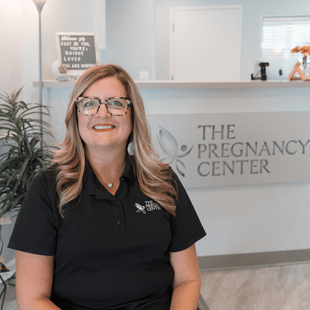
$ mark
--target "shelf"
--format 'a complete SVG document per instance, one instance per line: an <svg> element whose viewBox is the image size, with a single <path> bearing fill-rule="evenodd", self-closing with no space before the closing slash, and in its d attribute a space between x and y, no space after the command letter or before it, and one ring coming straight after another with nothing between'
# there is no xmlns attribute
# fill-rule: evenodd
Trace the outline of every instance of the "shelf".
<svg viewBox="0 0 310 310"><path fill-rule="evenodd" d="M277 80L263 81L251 81L229 82L200 82L178 81L169 81L160 80L156 81L134 81L139 89L239 89L246 88L250 89L263 88L310 88L310 82L306 81L304 82L299 80L297 81ZM73 88L76 82L77 81L73 81L61 82L54 80L44 80L42 83L42 87L47 88ZM39 87L39 82L34 80L33 85L35 87Z"/></svg>
<svg viewBox="0 0 310 310"><path fill-rule="evenodd" d="M298 81L288 81L285 80L281 81L251 81L229 82L199 82L177 81L135 81L139 89L239 89L246 88L250 89L257 88L302 88L306 87L310 88L310 83Z"/></svg>

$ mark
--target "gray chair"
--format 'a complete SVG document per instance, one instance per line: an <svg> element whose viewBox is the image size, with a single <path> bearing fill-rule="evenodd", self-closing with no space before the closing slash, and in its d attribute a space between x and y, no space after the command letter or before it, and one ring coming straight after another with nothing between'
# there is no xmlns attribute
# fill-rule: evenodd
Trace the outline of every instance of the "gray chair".
<svg viewBox="0 0 310 310"><path fill-rule="evenodd" d="M201 294L200 295L199 301L198 308L197 310L210 310Z"/></svg>

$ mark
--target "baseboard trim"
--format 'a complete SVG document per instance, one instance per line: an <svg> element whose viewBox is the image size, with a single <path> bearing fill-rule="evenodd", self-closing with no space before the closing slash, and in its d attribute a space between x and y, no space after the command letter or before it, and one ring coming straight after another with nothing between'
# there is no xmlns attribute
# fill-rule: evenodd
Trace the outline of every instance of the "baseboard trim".
<svg viewBox="0 0 310 310"><path fill-rule="evenodd" d="M310 249L305 249L301 250L280 251L270 252L247 253L243 254L232 254L224 255L206 256L198 257L199 266L201 271L211 270L244 268L265 267L277 265L308 263L310 262Z"/></svg>

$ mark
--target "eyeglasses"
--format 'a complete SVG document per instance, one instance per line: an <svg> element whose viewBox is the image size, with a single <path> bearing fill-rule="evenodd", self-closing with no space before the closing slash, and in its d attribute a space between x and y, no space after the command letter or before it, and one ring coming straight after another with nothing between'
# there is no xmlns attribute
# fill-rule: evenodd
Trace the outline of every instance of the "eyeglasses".
<svg viewBox="0 0 310 310"><path fill-rule="evenodd" d="M83 115L93 115L97 114L100 108L101 104L105 104L107 111L110 115L117 116L122 116L126 114L127 114L130 103L131 105L131 100L130 98L120 97L113 97L109 98L106 100L102 101L98 98L94 97L78 97L76 100L76 105L78 109L79 112Z"/></svg>

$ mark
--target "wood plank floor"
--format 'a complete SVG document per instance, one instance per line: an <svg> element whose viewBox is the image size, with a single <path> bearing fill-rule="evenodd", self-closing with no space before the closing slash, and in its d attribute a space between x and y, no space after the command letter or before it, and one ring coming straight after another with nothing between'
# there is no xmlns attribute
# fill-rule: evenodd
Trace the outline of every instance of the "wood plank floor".
<svg viewBox="0 0 310 310"><path fill-rule="evenodd" d="M308 264L289 265L272 267L218 271L202 272L202 287L201 292L210 310L306 310L310 310L310 263Z"/></svg>
<svg viewBox="0 0 310 310"><path fill-rule="evenodd" d="M241 269L214 271L206 271L202 272L202 285L201 292L210 310L310 310L310 264L305 264L289 265L261 268ZM14 286L8 286L8 289L3 310L16 310L16 298Z"/></svg>

